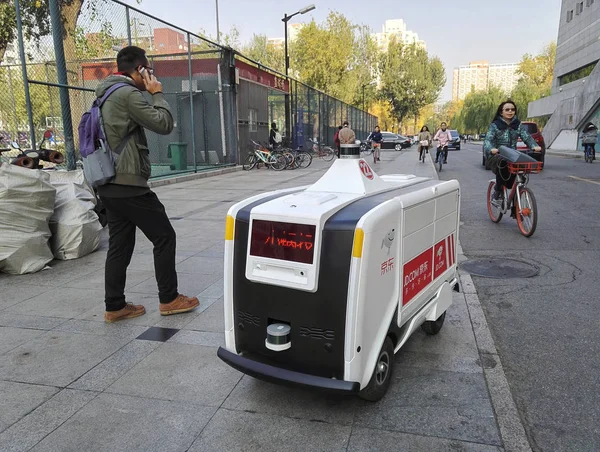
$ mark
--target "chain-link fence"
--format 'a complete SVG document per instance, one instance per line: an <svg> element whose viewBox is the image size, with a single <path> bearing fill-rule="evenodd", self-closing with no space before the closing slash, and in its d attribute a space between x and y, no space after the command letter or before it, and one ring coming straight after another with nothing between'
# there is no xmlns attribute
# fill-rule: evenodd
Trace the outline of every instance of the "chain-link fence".
<svg viewBox="0 0 600 452"><path fill-rule="evenodd" d="M171 134L165 136L147 132L153 178L238 163L244 159L250 140L268 142L270 124L274 121L288 142L295 147L308 147L307 138L315 138L332 146L336 127L347 119L361 139L376 123L375 117L250 60L229 48L220 46L207 39L160 20L116 0L85 0L75 26L63 35L64 66L56 56L53 36L44 36L37 42L29 41L21 34L25 60L21 58L19 39L8 45L0 66L0 149L15 141L23 148L39 145L46 130L52 130L51 137L43 140L43 146L61 151L68 157L66 163L71 169L79 163L77 128L80 119L96 97L96 89L105 78L116 71L116 54L123 46L134 45L145 49L154 73L162 83L164 94L173 114L175 126ZM0 156L5 161L16 155L18 150ZM290 107L290 118L286 123L286 101ZM69 128L69 112L72 120Z"/></svg>

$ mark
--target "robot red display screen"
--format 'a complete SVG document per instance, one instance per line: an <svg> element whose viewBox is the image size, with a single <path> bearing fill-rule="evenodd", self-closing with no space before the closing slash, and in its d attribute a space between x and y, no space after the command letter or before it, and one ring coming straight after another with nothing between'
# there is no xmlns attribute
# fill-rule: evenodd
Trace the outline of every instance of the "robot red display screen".
<svg viewBox="0 0 600 452"><path fill-rule="evenodd" d="M283 260L309 264L313 263L315 236L316 226L311 225L281 222L258 220L254 220L252 226L250 255Z"/></svg>

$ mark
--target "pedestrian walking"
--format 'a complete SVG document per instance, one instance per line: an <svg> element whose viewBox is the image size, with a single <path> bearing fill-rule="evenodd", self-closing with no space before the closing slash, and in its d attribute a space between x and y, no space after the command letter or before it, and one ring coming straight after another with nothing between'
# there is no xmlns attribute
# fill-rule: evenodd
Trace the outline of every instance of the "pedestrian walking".
<svg viewBox="0 0 600 452"><path fill-rule="evenodd" d="M338 136L340 141L340 144L354 144L356 140L356 136L354 131L350 128L348 121L344 121L342 129L339 132Z"/></svg>
<svg viewBox="0 0 600 452"><path fill-rule="evenodd" d="M143 49L133 46L121 49L117 56L118 72L106 78L96 89L96 94L99 99L115 84L126 84L112 92L102 105L101 109L105 132L110 149L121 149L116 162L116 175L110 183L98 187L98 193L107 211L109 234L109 247L106 260L105 275L105 321L109 323L145 314L145 307L126 302L125 294L126 272L134 251L137 227L154 244L154 265L159 297L160 315L169 315L191 311L199 305L198 299L179 294L175 264L176 246L176 234L162 204L147 183L151 173L151 167L148 144L144 129L163 135L171 134L174 124L169 106L162 92L162 85L157 79ZM142 94L143 90L152 95L150 104Z"/></svg>
<svg viewBox="0 0 600 452"><path fill-rule="evenodd" d="M337 157L340 158L340 144L339 133L342 128L343 128L342 125L340 125L334 135L334 143L336 147L337 153Z"/></svg>
<svg viewBox="0 0 600 452"><path fill-rule="evenodd" d="M281 145L282 141L282 137L278 130L276 122L272 122L271 124L271 128L269 138L269 143L272 149L276 149L277 148Z"/></svg>

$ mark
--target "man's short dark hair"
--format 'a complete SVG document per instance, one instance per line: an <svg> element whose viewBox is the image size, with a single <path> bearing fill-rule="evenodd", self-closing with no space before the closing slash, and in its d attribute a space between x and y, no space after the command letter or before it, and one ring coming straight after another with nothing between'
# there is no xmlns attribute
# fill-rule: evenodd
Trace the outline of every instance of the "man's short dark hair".
<svg viewBox="0 0 600 452"><path fill-rule="evenodd" d="M349 122L348 121L344 121L343 126L349 126Z"/></svg>
<svg viewBox="0 0 600 452"><path fill-rule="evenodd" d="M128 46L120 50L117 56L117 66L119 72L124 72L129 73L135 70L139 65L144 65L147 60L146 53L144 49L134 46Z"/></svg>

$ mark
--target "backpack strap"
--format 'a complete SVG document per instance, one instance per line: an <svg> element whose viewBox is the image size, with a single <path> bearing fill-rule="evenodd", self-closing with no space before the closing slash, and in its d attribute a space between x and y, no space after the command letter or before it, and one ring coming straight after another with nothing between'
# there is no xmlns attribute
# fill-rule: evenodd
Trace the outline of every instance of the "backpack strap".
<svg viewBox="0 0 600 452"><path fill-rule="evenodd" d="M102 132L102 134L106 137L104 126L104 121L102 116L101 107L108 97L119 88L127 86L132 86L127 83L121 82L117 83L109 88L102 97L97 99L100 119L100 125ZM116 149L112 150L112 152L118 155L122 152L130 138L131 138L136 131L138 127L136 126L133 130L124 137L119 144Z"/></svg>
<svg viewBox="0 0 600 452"><path fill-rule="evenodd" d="M106 100L113 92L122 87L127 86L132 86L127 83L122 82L118 83L117 83L109 88L102 97L98 99L98 107L101 107Z"/></svg>

